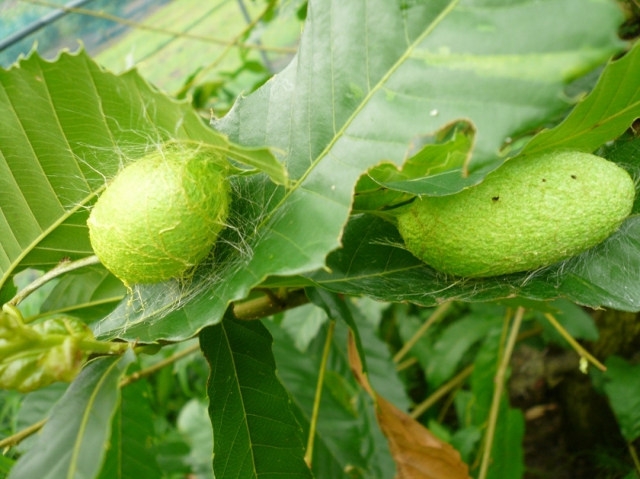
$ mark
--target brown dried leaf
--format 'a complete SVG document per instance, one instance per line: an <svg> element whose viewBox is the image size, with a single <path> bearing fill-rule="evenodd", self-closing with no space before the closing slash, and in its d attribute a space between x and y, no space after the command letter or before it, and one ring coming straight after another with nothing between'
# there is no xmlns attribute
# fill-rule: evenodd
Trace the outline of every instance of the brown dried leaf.
<svg viewBox="0 0 640 479"><path fill-rule="evenodd" d="M350 334L349 343L349 358L351 368L356 379L375 401L377 420L382 431L388 440L391 453L397 468L397 473L395 479L469 479L468 466L461 460L460 455L451 445L440 440L421 424L382 397L376 394L370 384L366 375L362 370L362 364L352 336Z"/></svg>

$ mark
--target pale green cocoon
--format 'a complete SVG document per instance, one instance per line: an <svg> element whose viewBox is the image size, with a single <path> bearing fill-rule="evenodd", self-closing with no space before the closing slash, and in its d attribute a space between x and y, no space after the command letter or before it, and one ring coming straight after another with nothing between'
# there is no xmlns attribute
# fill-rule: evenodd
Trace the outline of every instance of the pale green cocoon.
<svg viewBox="0 0 640 479"><path fill-rule="evenodd" d="M466 277L486 277L537 269L574 256L600 243L614 232L631 212L635 195L634 182L626 171L615 164L597 156L579 152L556 152L540 156L517 158L507 162L491 174L480 184L453 195L438 197L419 197L398 216L398 227L407 249L417 257L437 270L454 275Z"/></svg>
<svg viewBox="0 0 640 479"><path fill-rule="evenodd" d="M182 276L209 253L226 221L230 200L227 173L220 158L208 152L194 149L179 149L174 147L147 155L124 168L107 187L92 209L88 222L91 243L95 253L106 268L128 285L136 283L153 283Z"/></svg>

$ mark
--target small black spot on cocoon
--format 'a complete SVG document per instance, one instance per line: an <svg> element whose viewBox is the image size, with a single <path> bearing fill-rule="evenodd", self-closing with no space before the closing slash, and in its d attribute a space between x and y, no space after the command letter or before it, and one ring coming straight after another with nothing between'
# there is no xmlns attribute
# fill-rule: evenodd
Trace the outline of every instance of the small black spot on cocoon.
<svg viewBox="0 0 640 479"><path fill-rule="evenodd" d="M492 196L492 201L493 201L495 202L499 200L499 196L494 196L493 198Z"/></svg>
<svg viewBox="0 0 640 479"><path fill-rule="evenodd" d="M546 178L542 178L542 182L546 182L547 181Z"/></svg>
<svg viewBox="0 0 640 479"><path fill-rule="evenodd" d="M571 176L572 179L577 179L577 176L573 174Z"/></svg>

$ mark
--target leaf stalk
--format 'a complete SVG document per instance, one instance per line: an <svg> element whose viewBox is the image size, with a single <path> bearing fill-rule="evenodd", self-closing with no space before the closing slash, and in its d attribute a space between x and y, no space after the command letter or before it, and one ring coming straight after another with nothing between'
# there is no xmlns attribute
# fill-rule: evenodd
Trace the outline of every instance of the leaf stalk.
<svg viewBox="0 0 640 479"><path fill-rule="evenodd" d="M38 278L28 285L14 296L8 303L9 305L16 306L27 297L48 282L68 272L91 265L95 265L101 263L95 254L75 261L67 262L63 262Z"/></svg>
<svg viewBox="0 0 640 479"><path fill-rule="evenodd" d="M519 306L516 311L502 359L495 376L495 387L489 414L487 430L485 436L484 446L478 479L486 479L491 459L491 452L496 429L502 395L503 393L508 366L514 349L525 312L525 308ZM511 319L507 316L505 327Z"/></svg>
<svg viewBox="0 0 640 479"><path fill-rule="evenodd" d="M551 313L545 313L545 317L551 324L571 346L577 353L580 357L585 359L603 372L607 370L606 366L603 364L576 341L571 335L559 322Z"/></svg>
<svg viewBox="0 0 640 479"><path fill-rule="evenodd" d="M308 439L304 459L309 468L311 469L315 436L319 414L319 410L327 362L332 342L335 325L335 321L330 321L324 346L315 394L313 407L310 424Z"/></svg>

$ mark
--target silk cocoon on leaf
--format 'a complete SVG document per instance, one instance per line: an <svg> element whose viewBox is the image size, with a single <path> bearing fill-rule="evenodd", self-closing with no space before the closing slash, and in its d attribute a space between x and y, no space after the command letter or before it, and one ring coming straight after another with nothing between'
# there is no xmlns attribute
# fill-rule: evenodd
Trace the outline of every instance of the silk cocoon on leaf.
<svg viewBox="0 0 640 479"><path fill-rule="evenodd" d="M96 254L107 269L128 285L139 283L154 283L181 276L207 256L224 226L228 213L230 198L225 159L205 149L171 146L167 149L154 152L126 166L107 187L96 203L88 220L91 244Z"/></svg>
<svg viewBox="0 0 640 479"><path fill-rule="evenodd" d="M437 270L454 275L466 277L487 277L537 269L574 256L600 243L613 233L631 212L635 195L635 185L629 174L616 164L594 155L578 152L563 151L537 156L516 158L507 162L478 185L452 195L437 197L419 197L398 216L398 227L408 250L417 257Z"/></svg>

